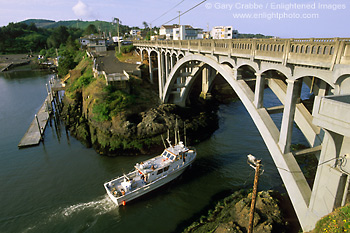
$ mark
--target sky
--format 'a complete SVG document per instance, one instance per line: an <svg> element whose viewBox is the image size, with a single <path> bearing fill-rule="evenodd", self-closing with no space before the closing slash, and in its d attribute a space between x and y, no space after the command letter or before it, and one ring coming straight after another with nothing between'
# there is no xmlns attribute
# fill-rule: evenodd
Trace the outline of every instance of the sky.
<svg viewBox="0 0 350 233"><path fill-rule="evenodd" d="M350 0L344 0L249 0L162 0L0 0L0 26L5 26L12 22L18 22L28 19L48 19L57 21L64 20L74 20L78 19L91 21L100 20L111 22L113 18L119 18L123 25L143 27L143 21L158 27L164 24L178 24L178 10L183 13L202 2L204 2L180 17L180 24L190 25L196 28L210 29L215 26L230 26L242 33L262 34L285 38L316 38L349 37L348 25L350 14ZM177 18L168 23L167 22L176 17Z"/></svg>

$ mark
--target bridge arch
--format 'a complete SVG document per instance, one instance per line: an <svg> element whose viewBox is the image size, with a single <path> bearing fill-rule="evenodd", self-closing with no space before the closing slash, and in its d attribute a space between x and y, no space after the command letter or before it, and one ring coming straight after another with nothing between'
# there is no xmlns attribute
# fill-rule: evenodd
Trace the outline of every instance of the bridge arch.
<svg viewBox="0 0 350 233"><path fill-rule="evenodd" d="M282 65L278 64L262 64L260 69L259 72L261 74L265 73L269 71L274 71L278 72L282 74L287 78L285 79L291 79L292 77L292 73L291 69Z"/></svg>
<svg viewBox="0 0 350 233"><path fill-rule="evenodd" d="M201 85L203 98L210 92L209 87L213 85L214 75L221 76L236 93L257 127L274 161L287 190L303 229L307 231L312 230L317 220L337 206L340 199L349 193L345 189L346 181L333 165L325 168L317 167L317 174L312 189L308 184L294 156L288 148L293 136L291 130L295 121L312 147L298 152L298 154L320 153L320 163L324 165L333 163L337 148L341 148L342 152L348 153L349 148L343 140L350 141L348 129L340 128L335 124L331 124L334 120L340 124L350 124L342 118L346 113L348 107L342 107L336 117L327 114L333 109L330 101L342 101L325 96L329 95L350 94L350 63L348 58L350 47L348 38L325 38L315 39L310 39L244 40L234 40L223 43L212 40L204 41L194 41L179 44L175 41L136 42L137 46L155 50L158 61L158 71L159 93L161 101L166 102L172 101L176 104L183 105L195 86L199 85L199 79L202 75ZM270 88L281 101L277 106L269 106L265 108L263 104L265 83L266 76ZM164 61L161 49L176 51L177 63L171 55L171 68L168 73L164 71ZM309 98L304 94L305 101L299 102L303 87L302 83L306 84L317 98ZM282 113L282 125L275 124L271 114ZM277 70L279 79L268 78L271 73L273 78ZM308 108L313 101L313 112L307 112ZM255 91L249 84L255 82ZM344 138L338 138L338 130ZM327 181L328 177L332 181L330 186ZM337 136L331 133L337 131Z"/></svg>
<svg viewBox="0 0 350 233"><path fill-rule="evenodd" d="M246 65L250 67L257 73L260 71L259 65L255 62L248 60L242 60L241 59L237 60L236 70L237 68L237 71L240 67L245 66L246 66Z"/></svg>
<svg viewBox="0 0 350 233"><path fill-rule="evenodd" d="M333 80L328 71L326 71L320 70L315 72L315 70L305 69L300 69L302 70L297 70L292 77L293 80L296 80L301 79L305 77L314 77L319 79L323 81L333 88L335 87Z"/></svg>
<svg viewBox="0 0 350 233"><path fill-rule="evenodd" d="M232 68L235 68L237 66L235 60L231 58L225 57L219 57L219 63L223 64L227 64L228 65Z"/></svg>
<svg viewBox="0 0 350 233"><path fill-rule="evenodd" d="M342 74L336 81L336 89L337 93L341 95L344 94L350 94L350 74Z"/></svg>
<svg viewBox="0 0 350 233"><path fill-rule="evenodd" d="M179 60L185 56L185 54L181 51L179 51L177 55L177 59Z"/></svg>
<svg viewBox="0 0 350 233"><path fill-rule="evenodd" d="M163 95L162 99L164 103L168 101L171 89L174 84L176 79L179 74L179 71L186 66L189 62L198 61L214 69L224 77L231 86L234 85L230 83L234 77L233 71L228 65L224 65L219 63L211 58L207 56L196 54L192 54L186 56L181 59L179 59L169 75L169 77L164 87ZM195 74L194 78L191 78L186 85L185 91L183 93L180 97L180 105L184 105L196 76Z"/></svg>

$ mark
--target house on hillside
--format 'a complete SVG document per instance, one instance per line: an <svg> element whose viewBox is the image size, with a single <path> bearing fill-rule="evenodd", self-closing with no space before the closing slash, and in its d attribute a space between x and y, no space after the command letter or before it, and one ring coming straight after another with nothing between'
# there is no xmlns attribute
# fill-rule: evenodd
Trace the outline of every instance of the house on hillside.
<svg viewBox="0 0 350 233"><path fill-rule="evenodd" d="M164 39L169 40L188 40L199 39L203 39L203 29L197 28L193 28L192 26L188 25L179 25L176 24L172 25L162 25L159 31L159 35L164 37Z"/></svg>
<svg viewBox="0 0 350 233"><path fill-rule="evenodd" d="M238 31L233 29L233 27L231 26L215 26L217 27L213 27L210 33L212 39L231 39L238 38Z"/></svg>
<svg viewBox="0 0 350 233"><path fill-rule="evenodd" d="M97 53L97 54L106 52L107 50L107 38L102 36L92 34L86 37L81 37L79 40L83 48L84 46L88 51L89 52L93 52Z"/></svg>
<svg viewBox="0 0 350 233"><path fill-rule="evenodd" d="M136 37L141 30L137 29L131 29L129 34L133 37Z"/></svg>

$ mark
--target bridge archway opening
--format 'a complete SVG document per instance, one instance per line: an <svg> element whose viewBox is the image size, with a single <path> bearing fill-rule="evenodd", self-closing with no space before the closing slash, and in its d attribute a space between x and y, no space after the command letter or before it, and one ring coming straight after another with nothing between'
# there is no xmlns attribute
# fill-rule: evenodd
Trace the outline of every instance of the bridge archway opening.
<svg viewBox="0 0 350 233"><path fill-rule="evenodd" d="M140 52L142 59L142 63L149 65L148 64L149 55L147 50L144 49L140 51Z"/></svg>
<svg viewBox="0 0 350 233"><path fill-rule="evenodd" d="M338 85L339 90L339 94L343 95L345 94L349 95L350 93L350 74L345 74L347 75L343 75L339 77L336 83L337 87Z"/></svg>
<svg viewBox="0 0 350 233"><path fill-rule="evenodd" d="M302 82L302 88L301 92L300 99L303 104L307 109L310 114L312 114L313 107L314 103L314 100L315 96L322 96L333 95L332 93L333 89L330 85L321 79L315 76L304 76L300 78L299 78Z"/></svg>
<svg viewBox="0 0 350 233"><path fill-rule="evenodd" d="M226 65L233 69L234 67L231 63L227 62L224 62L221 64Z"/></svg>
<svg viewBox="0 0 350 233"><path fill-rule="evenodd" d="M286 88L287 84L286 82L287 78L283 73L274 69L270 69L272 70L267 70L260 74L264 84L262 107L267 109L270 116L279 130L281 130L281 124L283 115L284 107L284 103L285 93L282 87ZM254 94L256 91L254 85Z"/></svg>
<svg viewBox="0 0 350 233"><path fill-rule="evenodd" d="M231 102L236 98L237 98L237 95L231 86L221 74L217 74L214 79L209 88L209 91L214 99L220 103L227 104Z"/></svg>
<svg viewBox="0 0 350 233"><path fill-rule="evenodd" d="M248 65L241 65L237 70L237 77L238 79L249 80L253 80L257 77L255 75L256 71L252 66Z"/></svg>
<svg viewBox="0 0 350 233"><path fill-rule="evenodd" d="M172 63L174 64L172 64L174 67L177 62L177 57L175 53L171 54Z"/></svg>

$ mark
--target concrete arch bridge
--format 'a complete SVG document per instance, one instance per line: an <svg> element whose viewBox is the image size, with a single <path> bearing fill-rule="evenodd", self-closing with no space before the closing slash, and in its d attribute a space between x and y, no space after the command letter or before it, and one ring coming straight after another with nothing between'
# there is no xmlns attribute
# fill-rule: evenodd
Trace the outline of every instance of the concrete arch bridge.
<svg viewBox="0 0 350 233"><path fill-rule="evenodd" d="M312 230L319 219L330 212L335 208L345 204L349 188L350 162L350 38L328 38L318 39L250 39L216 40L145 41L138 41L133 43L141 53L143 61L149 63L150 82L158 82L159 98L164 102L171 102L182 106L186 105L195 80L201 79L201 96L205 98L210 95L210 91L215 78L220 76L230 85L242 102L260 133L273 159L289 195L301 225L304 231ZM301 154L316 154L319 162L314 183L311 189L294 157ZM309 143L311 148L296 152L291 152L292 129L295 122ZM264 91L266 86L271 89L282 105L267 108L264 105ZM302 86L307 86L315 97L313 101L307 103L300 98ZM276 113L282 113L282 123L280 127L273 122L271 115Z"/></svg>

